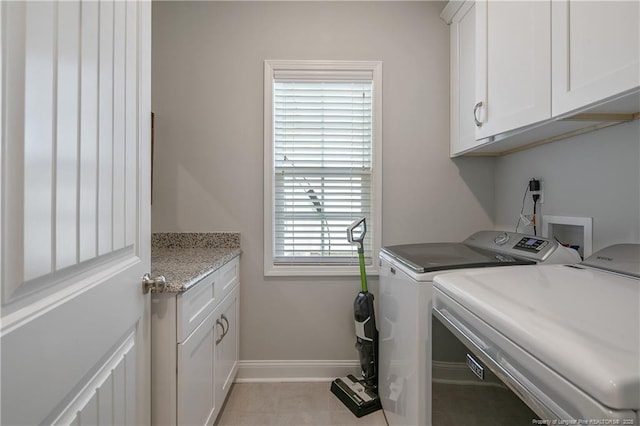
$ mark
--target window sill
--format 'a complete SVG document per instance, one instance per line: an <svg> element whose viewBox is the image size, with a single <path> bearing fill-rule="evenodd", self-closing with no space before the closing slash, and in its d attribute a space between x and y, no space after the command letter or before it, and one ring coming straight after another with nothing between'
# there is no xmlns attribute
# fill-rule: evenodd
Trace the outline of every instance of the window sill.
<svg viewBox="0 0 640 426"><path fill-rule="evenodd" d="M360 275L359 267L357 264L350 266L328 266L324 265L320 266L306 265L271 265L265 265L264 272L264 276L268 277L287 276L320 276L325 277L356 276ZM372 265L366 265L366 271L367 277L377 277L379 273L377 262Z"/></svg>

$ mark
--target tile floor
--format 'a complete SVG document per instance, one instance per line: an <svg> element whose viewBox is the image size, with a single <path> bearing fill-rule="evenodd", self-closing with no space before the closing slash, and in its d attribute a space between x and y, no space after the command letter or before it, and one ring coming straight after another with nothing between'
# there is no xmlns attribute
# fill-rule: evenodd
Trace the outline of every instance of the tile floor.
<svg viewBox="0 0 640 426"><path fill-rule="evenodd" d="M359 418L355 417L330 391L330 382L325 383L238 383L234 384L218 421L217 426L283 426L290 425L295 426L302 425L327 426L331 425L354 426L360 425L383 426L387 425L385 418L381 410Z"/></svg>

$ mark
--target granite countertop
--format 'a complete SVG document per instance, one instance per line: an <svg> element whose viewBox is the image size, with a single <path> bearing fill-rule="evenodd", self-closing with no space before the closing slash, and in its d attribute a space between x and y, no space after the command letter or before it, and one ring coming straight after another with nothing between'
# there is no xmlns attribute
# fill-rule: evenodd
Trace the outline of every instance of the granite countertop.
<svg viewBox="0 0 640 426"><path fill-rule="evenodd" d="M196 283L237 256L241 254L239 233L153 233L152 238L151 263L151 276L164 275L167 283L164 293L179 293L187 290Z"/></svg>

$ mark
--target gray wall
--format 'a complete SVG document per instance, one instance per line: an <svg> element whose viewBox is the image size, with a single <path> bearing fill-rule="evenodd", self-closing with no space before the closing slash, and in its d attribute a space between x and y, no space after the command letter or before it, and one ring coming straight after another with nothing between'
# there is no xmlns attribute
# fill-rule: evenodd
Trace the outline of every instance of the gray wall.
<svg viewBox="0 0 640 426"><path fill-rule="evenodd" d="M520 211L524 190L530 178L537 177L543 179L544 195L542 215L593 217L593 251L612 244L626 242L640 243L640 124L638 120L502 157L496 160L495 179L496 227L514 230ZM531 201L528 195L525 213L531 213ZM523 231L528 228L519 228Z"/></svg>
<svg viewBox="0 0 640 426"><path fill-rule="evenodd" d="M453 161L448 158L449 88L448 28L439 18L443 2L153 2L153 109L156 114L154 196L152 210L153 232L240 232L243 252L241 260L241 360L334 360L355 359L352 303L359 286L358 278L263 278L263 60L271 59L383 60L383 245L423 241L455 241L493 225L493 160L466 158ZM373 278L370 284L375 291L377 283Z"/></svg>

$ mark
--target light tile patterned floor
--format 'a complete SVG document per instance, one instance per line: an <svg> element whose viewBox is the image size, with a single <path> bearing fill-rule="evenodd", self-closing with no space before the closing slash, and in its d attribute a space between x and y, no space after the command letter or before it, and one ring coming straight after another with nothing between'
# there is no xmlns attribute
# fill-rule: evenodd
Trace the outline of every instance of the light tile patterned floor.
<svg viewBox="0 0 640 426"><path fill-rule="evenodd" d="M354 426L359 425L386 426L387 423L381 410L359 418L353 415L335 396L330 390L330 383L240 383L233 385L229 396L217 423L218 426L296 426L300 425L329 426Z"/></svg>

